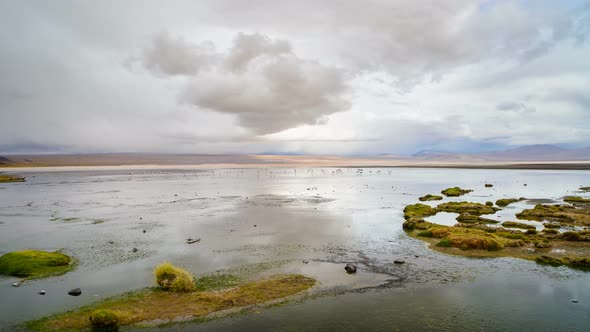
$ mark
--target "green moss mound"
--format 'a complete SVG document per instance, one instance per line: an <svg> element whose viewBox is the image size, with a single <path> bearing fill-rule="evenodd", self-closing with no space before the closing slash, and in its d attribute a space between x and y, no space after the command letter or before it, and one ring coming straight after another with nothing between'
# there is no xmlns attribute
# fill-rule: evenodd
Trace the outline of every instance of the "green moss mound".
<svg viewBox="0 0 590 332"><path fill-rule="evenodd" d="M464 195L473 191L474 190L468 189L462 189L459 187L451 187L453 188L448 188L440 192L444 195L448 197L456 197Z"/></svg>
<svg viewBox="0 0 590 332"><path fill-rule="evenodd" d="M191 292L195 290L195 284L193 276L187 271L181 268L175 266L170 263L166 262L157 266L154 271L156 282L162 289L174 292Z"/></svg>
<svg viewBox="0 0 590 332"><path fill-rule="evenodd" d="M564 196L564 201L568 203L575 204L590 204L590 199L588 199L578 196L566 196L565 198Z"/></svg>
<svg viewBox="0 0 590 332"><path fill-rule="evenodd" d="M437 206L436 210L444 212L449 212L453 213L466 214L478 216L485 214L493 214L499 210L498 208L491 206L485 205L480 203L468 202L448 202L446 203L442 203Z"/></svg>
<svg viewBox="0 0 590 332"><path fill-rule="evenodd" d="M505 207L511 204L519 201L519 199L513 198L509 198L505 199L499 199L496 201L496 205L500 207Z"/></svg>
<svg viewBox="0 0 590 332"><path fill-rule="evenodd" d="M0 183L22 182L25 182L25 178L20 176L10 175L4 174L0 174Z"/></svg>
<svg viewBox="0 0 590 332"><path fill-rule="evenodd" d="M428 205L418 203L418 204L409 205L405 207L403 211L404 213L404 217L407 221L408 220L415 218L423 218L429 216L435 215L438 211L436 209Z"/></svg>
<svg viewBox="0 0 590 332"><path fill-rule="evenodd" d="M526 209L515 215L518 219L542 221L548 220L549 221L558 222L567 225L590 226L590 205L584 204L577 206L566 204L548 205L550 204L538 204L532 209Z"/></svg>
<svg viewBox="0 0 590 332"><path fill-rule="evenodd" d="M63 274L70 270L73 266L72 258L60 252L49 252L33 250L24 250L5 254L0 257L0 274L30 279L42 278L50 276Z"/></svg>
<svg viewBox="0 0 590 332"><path fill-rule="evenodd" d="M472 215L467 213L461 213L456 219L458 222L463 223L472 224L476 223L489 224L494 224L498 223L498 221L493 219L485 218L476 215Z"/></svg>
<svg viewBox="0 0 590 332"><path fill-rule="evenodd" d="M419 201L432 201L441 200L444 198L441 196L437 195L427 194L427 195L420 197L419 196Z"/></svg>
<svg viewBox="0 0 590 332"><path fill-rule="evenodd" d="M507 228L511 228L528 229L526 230L531 229L533 230L537 228L533 225L531 225L523 223L511 221L507 221L502 223L502 226Z"/></svg>
<svg viewBox="0 0 590 332"><path fill-rule="evenodd" d="M115 330L118 325L119 321L119 317L117 313L111 310L99 309L101 310L96 310L91 313L90 318L91 324L95 329L97 328L100 330Z"/></svg>
<svg viewBox="0 0 590 332"><path fill-rule="evenodd" d="M590 270L590 258L586 257L571 257L569 256L561 258L554 257L546 255L541 256L536 258L535 261L540 264L544 265L557 266L570 266L568 267L584 270Z"/></svg>

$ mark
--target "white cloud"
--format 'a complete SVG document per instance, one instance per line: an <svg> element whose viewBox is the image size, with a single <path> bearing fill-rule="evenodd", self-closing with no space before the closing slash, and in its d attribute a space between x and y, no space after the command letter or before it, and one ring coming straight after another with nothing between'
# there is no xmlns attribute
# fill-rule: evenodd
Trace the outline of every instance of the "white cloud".
<svg viewBox="0 0 590 332"><path fill-rule="evenodd" d="M205 49L165 35L156 36L152 45L145 50L142 62L147 68L158 74L165 73L171 75L187 75L191 77L181 96L181 101L208 110L236 115L240 125L251 130L256 134L266 134L280 131L305 124L313 124L323 116L347 109L348 103L345 98L346 88L342 72L337 68L323 65L317 62L300 58L293 52L290 43L285 40L274 40L264 35L239 33L236 37L233 45L227 53L211 53L212 46ZM212 41L205 44L212 45Z"/></svg>
<svg viewBox="0 0 590 332"><path fill-rule="evenodd" d="M557 143L583 145L590 141L590 79L588 35L590 31L590 6L589 2L432 0L417 1L379 0L298 1L294 2L221 0L213 2L175 0L165 5L137 0L95 2L90 5L67 1L49 3L26 1L0 2L0 152L37 150L81 152L138 151L219 153L272 151L356 154L369 153L407 153L426 148L470 150L534 143ZM121 64L128 58L134 59L130 71Z"/></svg>

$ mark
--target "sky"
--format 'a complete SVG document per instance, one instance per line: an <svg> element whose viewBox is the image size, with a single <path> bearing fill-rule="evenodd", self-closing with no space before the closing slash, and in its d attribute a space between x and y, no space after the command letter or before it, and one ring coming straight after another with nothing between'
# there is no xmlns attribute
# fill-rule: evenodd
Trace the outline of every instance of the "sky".
<svg viewBox="0 0 590 332"><path fill-rule="evenodd" d="M415 0L311 0L283 1L269 0L161 1L141 0L61 1L0 0L0 154L137 152L231 154L278 153L341 155L410 154L423 150L479 152L532 144L555 144L566 147L590 146L590 1L516 0Z"/></svg>

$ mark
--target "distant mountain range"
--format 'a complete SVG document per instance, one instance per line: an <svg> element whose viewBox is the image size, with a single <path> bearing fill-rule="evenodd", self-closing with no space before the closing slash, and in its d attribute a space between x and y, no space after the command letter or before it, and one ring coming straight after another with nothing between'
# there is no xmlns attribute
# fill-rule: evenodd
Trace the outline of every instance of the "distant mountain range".
<svg viewBox="0 0 590 332"><path fill-rule="evenodd" d="M426 150L415 153L411 157L418 160L443 161L487 162L516 161L585 161L590 160L590 147L575 149L566 149L554 145L542 144L537 145L528 145L502 151L479 153L472 153L466 154L432 150Z"/></svg>
<svg viewBox="0 0 590 332"><path fill-rule="evenodd" d="M174 154L124 153L100 154L66 154L44 155L12 155L0 156L0 167L39 166L106 166L131 165L279 165L364 166L415 166L420 167L442 165L512 164L536 162L590 162L590 147L575 149L567 149L552 145L528 145L502 151L479 153L457 153L435 150L424 150L409 156L382 154L375 156L359 156L355 157L335 156L275 155L260 154L256 155L220 155Z"/></svg>

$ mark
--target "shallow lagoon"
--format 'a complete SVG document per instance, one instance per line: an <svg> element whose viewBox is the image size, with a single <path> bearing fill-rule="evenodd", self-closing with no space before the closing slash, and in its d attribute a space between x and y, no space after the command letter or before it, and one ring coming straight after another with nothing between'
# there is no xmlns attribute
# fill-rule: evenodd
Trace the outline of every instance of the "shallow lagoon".
<svg viewBox="0 0 590 332"><path fill-rule="evenodd" d="M12 324L73 308L115 294L151 285L151 270L160 261L169 260L198 274L229 268L247 273L259 262L271 269L263 273L301 271L318 277L324 290L339 294L354 289L363 289L332 297L323 296L300 303L264 310L260 314L232 317L204 324L182 324L183 329L277 328L308 329L324 328L357 329L364 327L374 329L458 328L554 330L561 329L587 330L590 325L590 273L563 268L544 267L521 259L472 259L445 255L428 249L424 243L406 235L402 229L404 206L418 202L418 197L453 186L474 189L469 195L445 200L482 202L513 197L561 199L565 195L577 193L577 187L590 184L590 171L570 171L402 169L311 168L266 169L166 170L119 170L28 173L26 183L0 184L0 253L29 248L49 250L64 249L79 260L78 269L63 276L28 282L18 288L10 287L15 278L0 277L0 326L8 330ZM496 216L487 216L501 221L516 220L514 214L531 205L523 201L508 206ZM359 275L350 277L333 265L355 261L361 268ZM82 297L69 297L67 290L82 287ZM197 244L185 244L188 237L202 239ZM392 264L395 259L406 260L404 265ZM48 291L46 296L35 295L41 289ZM484 183L493 183L495 187L485 188ZM561 320L564 325L553 325L555 320Z"/></svg>

